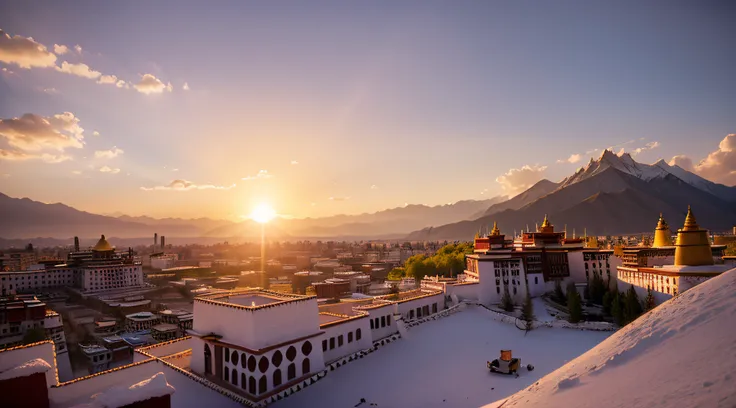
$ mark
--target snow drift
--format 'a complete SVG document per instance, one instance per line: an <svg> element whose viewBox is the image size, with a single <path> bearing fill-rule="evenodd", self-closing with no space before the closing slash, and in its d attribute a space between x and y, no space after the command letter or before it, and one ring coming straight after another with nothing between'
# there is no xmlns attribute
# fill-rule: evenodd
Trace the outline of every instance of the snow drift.
<svg viewBox="0 0 736 408"><path fill-rule="evenodd" d="M736 407L736 281L736 271L732 270L691 289L666 302L622 329L589 351L541 379L536 383L506 399L490 404L485 408L534 407L564 407L569 408L594 406L603 408L624 407Z"/></svg>

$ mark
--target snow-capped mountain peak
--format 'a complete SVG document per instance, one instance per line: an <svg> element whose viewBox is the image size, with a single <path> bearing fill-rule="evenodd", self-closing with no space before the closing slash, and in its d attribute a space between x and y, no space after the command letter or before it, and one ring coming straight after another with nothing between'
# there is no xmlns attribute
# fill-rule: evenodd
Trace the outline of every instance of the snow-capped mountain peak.
<svg viewBox="0 0 736 408"><path fill-rule="evenodd" d="M666 169L653 165L649 165L636 162L629 153L623 153L620 157L610 150L605 150L598 160L591 159L588 165L578 170L574 175L563 180L560 189L594 176L609 168L614 168L619 171L647 181L657 177L663 177L669 173Z"/></svg>

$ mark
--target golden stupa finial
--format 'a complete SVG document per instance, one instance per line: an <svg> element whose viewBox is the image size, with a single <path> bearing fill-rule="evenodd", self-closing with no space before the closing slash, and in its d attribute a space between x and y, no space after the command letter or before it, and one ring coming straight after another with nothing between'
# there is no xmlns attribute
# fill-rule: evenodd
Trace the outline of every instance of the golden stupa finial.
<svg viewBox="0 0 736 408"><path fill-rule="evenodd" d="M548 227L550 225L548 219L547 215L546 213L543 222L541 226L543 228Z"/></svg>
<svg viewBox="0 0 736 408"><path fill-rule="evenodd" d="M660 213L656 230L664 230L669 228L669 227L665 219L664 218L662 213Z"/></svg>
<svg viewBox="0 0 736 408"><path fill-rule="evenodd" d="M491 236L496 236L500 235L500 231L497 225L496 221L494 221L493 227L491 232Z"/></svg>
<svg viewBox="0 0 736 408"><path fill-rule="evenodd" d="M688 210L683 228L683 230L688 231L699 230L699 227L695 218L695 217L692 212L690 205L688 205Z"/></svg>

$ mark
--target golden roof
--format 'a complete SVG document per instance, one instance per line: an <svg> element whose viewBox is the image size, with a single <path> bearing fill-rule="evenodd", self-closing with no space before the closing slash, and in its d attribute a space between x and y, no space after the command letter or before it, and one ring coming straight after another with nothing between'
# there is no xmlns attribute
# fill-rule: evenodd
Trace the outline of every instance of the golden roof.
<svg viewBox="0 0 736 408"><path fill-rule="evenodd" d="M669 227L666 221L663 217L663 215L661 212L660 214L656 230L664 230L669 229Z"/></svg>
<svg viewBox="0 0 736 408"><path fill-rule="evenodd" d="M113 248L107 240L103 234L100 239L93 248L94 251L111 251L114 249Z"/></svg>
<svg viewBox="0 0 736 408"><path fill-rule="evenodd" d="M695 217L692 212L690 206L688 206L688 210L683 228L681 229L684 231L696 231L700 229L695 218Z"/></svg>
<svg viewBox="0 0 736 408"><path fill-rule="evenodd" d="M497 226L496 222L494 220L493 228L491 232L492 237L493 236L497 236L500 235L500 231L498 227Z"/></svg>

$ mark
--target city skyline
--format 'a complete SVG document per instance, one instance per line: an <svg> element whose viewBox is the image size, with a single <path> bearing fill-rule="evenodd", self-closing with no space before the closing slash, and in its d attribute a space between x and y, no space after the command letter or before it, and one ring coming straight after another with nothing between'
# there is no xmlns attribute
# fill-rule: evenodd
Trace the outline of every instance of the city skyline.
<svg viewBox="0 0 736 408"><path fill-rule="evenodd" d="M171 3L81 4L72 10L58 3L0 4L0 193L47 202L60 202L91 213L240 219L264 201L282 215L299 218L370 212L411 204L433 205L519 193L543 177L558 182L607 148L632 153L638 162L653 163L660 158L728 186L736 184L736 125L732 115L736 102L736 82L730 72L735 58L729 51L729 5L717 2L595 5L579 2L551 5L527 3L437 3L347 5L338 3L217 4Z"/></svg>

